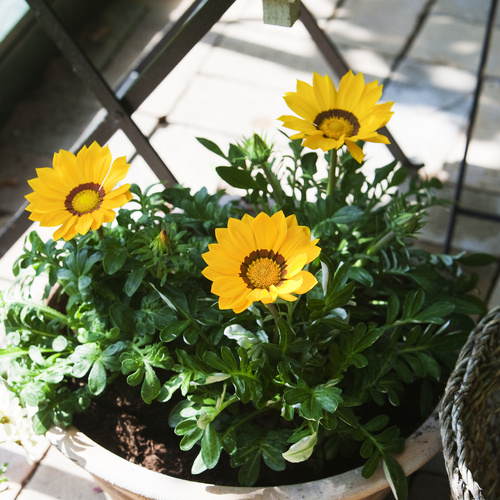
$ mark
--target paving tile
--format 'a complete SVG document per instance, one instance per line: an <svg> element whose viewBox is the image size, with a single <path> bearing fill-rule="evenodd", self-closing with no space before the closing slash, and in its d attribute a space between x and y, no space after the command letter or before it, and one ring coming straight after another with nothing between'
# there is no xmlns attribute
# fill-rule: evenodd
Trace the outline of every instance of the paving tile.
<svg viewBox="0 0 500 500"><path fill-rule="evenodd" d="M462 215L458 215L455 222L452 244L451 253L457 253L462 251L466 251L472 253L488 253L494 255L498 255L498 234L499 226L498 222ZM428 223L422 231L422 241L432 242L442 248L444 244L448 228L450 217L449 210L442 207L428 209L429 214ZM471 194L466 191L464 198L470 197L477 201L479 197L477 192ZM451 193L452 188L448 189Z"/></svg>
<svg viewBox="0 0 500 500"><path fill-rule="evenodd" d="M194 124L194 129L204 130L204 135L218 133L224 133L233 139L238 138L242 135L250 135L254 132L269 131L274 133L276 126L281 123L276 118L289 111L282 97L284 91L295 89L295 78L292 89L289 85L283 84L283 91L279 92L275 89L264 85L260 86L245 81L220 77L200 75L192 84L186 92L185 96L177 105L170 115L170 124L186 124L190 123Z"/></svg>
<svg viewBox="0 0 500 500"><path fill-rule="evenodd" d="M485 82L484 88L479 101L479 106L473 131L472 140L469 146L467 157L468 168L467 173L467 184L476 188L485 189L489 191L500 191L500 128L498 124L498 117L500 113L500 84L492 80ZM462 162L465 152L465 129L461 140L450 154L443 169L453 176L455 172L457 163Z"/></svg>
<svg viewBox="0 0 500 500"><path fill-rule="evenodd" d="M340 4L339 0L331 1L333 0L307 0L301 3L306 5L307 8L315 18L319 20L320 24L325 20L334 17L337 8L337 4Z"/></svg>
<svg viewBox="0 0 500 500"><path fill-rule="evenodd" d="M290 112L282 98L283 92L295 90L296 78L310 81L312 71L331 72L300 21L291 28L263 25L261 0L237 0L214 28L144 103L134 117L145 134L152 134L152 143L179 180L195 189L205 186L212 191L222 186L214 171L220 160L196 141L195 136L210 138L225 148L228 143L256 131L276 135L277 117ZM394 100L395 115L388 126L405 153L426 163L427 171L440 174L446 182L443 195L452 197L457 162L463 149L463 133L475 83L475 72L489 0L437 0L410 50L394 74L391 67L428 4L427 0L343 0L305 0L306 4L335 42L354 71L363 71L367 80L394 78L385 88L383 100ZM45 163L58 148L68 149L100 108L60 59L49 66L45 82L20 105L9 124L0 133L0 152L3 158L2 177L22 169L33 169L38 161ZM487 68L487 80L469 160L471 164L462 201L463 205L500 210L498 168L500 136L498 124L500 61L498 51L492 51ZM105 50L99 57L109 79L115 81L141 49L168 21L183 12L191 0L137 0L137 8L109 38L103 33L102 43L123 49L123 59L110 58ZM71 499L100 500L104 497L89 477L52 448L19 496L19 500ZM457 249L498 253L498 224L460 216L457 221L454 243ZM439 457L412 478L410 500L450 498L445 474ZM123 133L118 131L109 142L113 156L125 154L131 163L130 180L145 185L157 180ZM448 223L449 211L441 209L432 212L423 237L433 244L442 244ZM19 242L0 263L0 288L12 284L11 264L20 250ZM382 145L368 145L367 151L379 165L389 155ZM500 288L498 284L490 303L500 303ZM131 20L143 28L131 33ZM0 208L7 197L0 187ZM286 142L281 135L275 136L280 147ZM494 47L500 44L498 29L494 38ZM45 229L40 232L48 238L54 230ZM20 194L16 185L12 192L12 200ZM119 20L119 2L114 2L115 11Z"/></svg>
<svg viewBox="0 0 500 500"><path fill-rule="evenodd" d="M376 52L367 48L362 48L339 44L338 48L347 65L355 73L363 73L366 81L378 80L381 83L391 75L394 58L382 53Z"/></svg>
<svg viewBox="0 0 500 500"><path fill-rule="evenodd" d="M106 497L100 488L98 488L90 475L74 463L62 455L57 449L50 447L47 454L42 462L37 468L33 475L24 487L16 500L45 500L49 499L72 500L104 500Z"/></svg>
<svg viewBox="0 0 500 500"><path fill-rule="evenodd" d="M23 450L19 445L12 443L0 444L0 465L7 464L7 470L5 474L8 480L6 483L0 483L0 493L2 500L14 500L18 498L19 493L24 485L36 469L40 460L46 452L49 446L48 442L41 438L36 450L36 457L33 462L29 462Z"/></svg>
<svg viewBox="0 0 500 500"><path fill-rule="evenodd" d="M209 132L205 129L195 129L191 126L173 124L163 129L159 129L151 138L151 142L162 158L169 169L179 182L195 191L205 186L211 193L222 187L222 183L219 179L215 171L216 166L224 164L224 160L220 159L214 154L207 150L196 140L196 136L205 137L219 144L224 151L228 149L223 143L224 137L228 143L228 137L216 132Z"/></svg>
<svg viewBox="0 0 500 500"><path fill-rule="evenodd" d="M409 53L409 57L436 64L448 64L475 72L478 68L485 30L485 22L479 22L465 21L450 15L431 15L421 31ZM498 51L492 50L490 56L490 73L500 77L500 58ZM493 39L498 41L498 32Z"/></svg>
<svg viewBox="0 0 500 500"><path fill-rule="evenodd" d="M465 126L471 103L471 97L475 83L474 75L466 71L443 65L420 64L414 60L410 59L404 61L395 74L393 79L384 89L384 99L394 101L394 115L388 124L396 140L408 156L416 159L424 164L428 173L435 174L440 171Z"/></svg>
<svg viewBox="0 0 500 500"><path fill-rule="evenodd" d="M224 31L216 50L212 50L201 69L203 74L223 74L233 79L272 87L282 90L283 82L295 85L295 79L311 78L313 71L324 74L329 68L307 31L301 23L297 23L291 28L263 25L261 21L248 21L230 25Z"/></svg>
<svg viewBox="0 0 500 500"><path fill-rule="evenodd" d="M453 16L463 20L481 23L484 22L490 12L491 0L437 0L433 7L432 13ZM497 17L497 25L499 21Z"/></svg>
<svg viewBox="0 0 500 500"><path fill-rule="evenodd" d="M139 108L139 112L156 118L165 117L169 118L169 114L178 102L183 96L190 84L195 78L200 66L203 62L207 55L212 49L211 43L215 41L216 34L209 32L188 54L143 102Z"/></svg>
<svg viewBox="0 0 500 500"><path fill-rule="evenodd" d="M400 53L406 43L408 36L414 29L418 18L424 10L427 2L423 0L408 1L392 0L373 0L369 2L362 0L348 0L342 3L342 8L337 11L334 20L328 24L328 32L334 41L340 44L368 48L376 52L395 55Z"/></svg>

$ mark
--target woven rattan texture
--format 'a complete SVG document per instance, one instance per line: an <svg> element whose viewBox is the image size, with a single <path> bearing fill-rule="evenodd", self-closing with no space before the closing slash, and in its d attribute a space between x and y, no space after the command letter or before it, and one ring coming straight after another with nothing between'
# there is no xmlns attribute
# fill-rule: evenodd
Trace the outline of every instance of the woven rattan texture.
<svg viewBox="0 0 500 500"><path fill-rule="evenodd" d="M496 307L486 316L471 333L467 342L461 352L455 368L450 377L445 391L440 414L441 433L443 444L443 453L453 500L500 500L500 307Z"/></svg>

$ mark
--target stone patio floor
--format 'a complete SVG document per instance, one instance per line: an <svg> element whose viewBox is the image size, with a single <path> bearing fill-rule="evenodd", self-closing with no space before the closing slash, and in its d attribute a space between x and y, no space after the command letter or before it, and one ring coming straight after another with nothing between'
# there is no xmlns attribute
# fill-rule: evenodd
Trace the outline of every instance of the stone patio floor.
<svg viewBox="0 0 500 500"><path fill-rule="evenodd" d="M363 72L366 81L384 82L383 101L396 101L389 130L406 154L425 165L425 171L444 180L444 196L452 197L459 164L464 154L465 134L474 91L482 41L490 7L490 0L304 0L305 4L335 43L354 72ZM262 24L262 4L256 0L236 0L234 5L135 113L134 118L178 180L194 189L206 186L210 191L220 186L214 171L217 160L194 139L200 135L223 145L255 132L265 133L280 145L277 117L288 112L281 95L295 89L297 79L310 82L314 71L334 75L300 22L289 28ZM35 177L35 168L51 165L52 154L60 149L71 149L100 108L94 97L86 90L60 56L51 61L44 76L34 91L20 102L7 123L0 130L0 225L5 223L30 191L24 180ZM82 30L78 38L111 86L118 82L149 41L190 4L185 0L110 0L100 16ZM485 79L475 130L468 154L466 184L461 200L462 205L500 214L500 51L491 49L486 68ZM0 493L1 500L85 500L105 498L89 476L41 440L37 462L29 464L17 446L0 446L0 463L9 462L7 489ZM498 223L461 216L457 220L452 249L499 254ZM412 478L410 500L444 500L449 498L448 482L440 454ZM132 181L145 185L157 179L120 131L108 142L114 157L125 155L132 160ZM444 209L434 212L422 239L437 247L442 247L450 213ZM21 247L23 238L19 239L0 261L0 286L7 289L13 281L11 266ZM369 162L379 165L391 156L383 145L368 148ZM500 20L497 15L492 47L500 47ZM496 287L489 302L493 306L499 302L500 292ZM48 238L53 231L40 230ZM487 282L492 270L482 277Z"/></svg>

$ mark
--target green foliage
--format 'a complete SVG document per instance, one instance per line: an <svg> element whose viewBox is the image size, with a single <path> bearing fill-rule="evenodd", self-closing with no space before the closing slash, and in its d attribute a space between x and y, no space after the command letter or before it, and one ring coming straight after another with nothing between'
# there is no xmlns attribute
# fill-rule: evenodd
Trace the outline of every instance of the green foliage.
<svg viewBox="0 0 500 500"><path fill-rule="evenodd" d="M40 434L53 424L69 425L75 412L85 411L90 400L108 391L116 377L121 377L149 403L156 400L165 404L165 419L181 439L181 450L199 449L192 471L198 473L215 467L226 453L242 485L256 484L263 465L278 473L290 463L307 462L312 455L325 464L347 454L359 456L365 478L371 476L380 461L399 500L406 498L404 474L393 455L404 447L403 422L393 417L395 408L404 408L424 419L456 360L456 354L474 323L470 316L485 313L485 307L475 293L477 278L465 273L462 266L489 264L489 255L434 255L413 242L424 224L427 207L439 203L434 194L438 181L410 178L394 161L366 176L362 167L348 155L340 157L335 191L326 197L326 181L317 174L325 165L316 153L304 151L299 141L290 141L290 154L279 158L265 140L256 135L229 147L227 154L207 138L198 140L226 163L216 170L229 185L244 190L245 204L221 203L223 192L210 194L204 189L194 194L182 187L141 190L132 185L134 200L117 214L117 223L62 244L41 241L35 232L30 235L14 270L27 286L37 276L47 276L44 300L52 289L57 292L47 306L25 294L24 299L1 297L2 318L6 331L6 347L0 350L0 363L10 386L23 404L38 407L33 426ZM260 302L240 314L220 310L207 280L200 274L205 266L202 256L218 228L226 227L228 219L252 210L296 214L300 225L308 225L323 251L308 267L320 284L294 302L275 302L277 318Z"/></svg>

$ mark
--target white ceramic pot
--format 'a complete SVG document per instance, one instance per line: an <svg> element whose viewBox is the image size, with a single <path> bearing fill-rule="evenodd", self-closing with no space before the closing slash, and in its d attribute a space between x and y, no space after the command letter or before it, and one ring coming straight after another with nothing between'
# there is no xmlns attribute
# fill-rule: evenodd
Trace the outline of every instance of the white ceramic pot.
<svg viewBox="0 0 500 500"><path fill-rule="evenodd" d="M65 455L91 474L110 500L136 500L140 499L165 500L255 500L381 500L389 493L389 487L381 466L368 481L361 476L361 467L332 477L300 484L269 487L233 487L214 485L182 480L151 471L123 459L100 446L75 428L63 429L54 426L47 434L49 441ZM407 475L413 473L433 457L441 448L438 413L437 409L407 440L405 451L397 457Z"/></svg>

